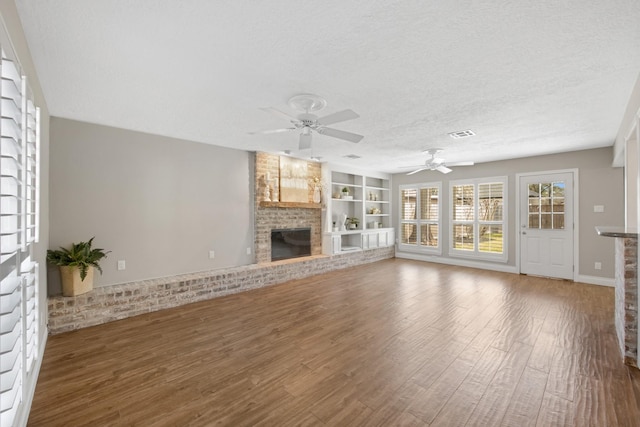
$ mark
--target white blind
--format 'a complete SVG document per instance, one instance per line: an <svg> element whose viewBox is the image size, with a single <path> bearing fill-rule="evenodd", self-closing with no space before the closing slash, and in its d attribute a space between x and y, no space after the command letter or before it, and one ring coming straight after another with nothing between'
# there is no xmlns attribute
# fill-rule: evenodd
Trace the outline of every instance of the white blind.
<svg viewBox="0 0 640 427"><path fill-rule="evenodd" d="M3 49L0 65L1 82L0 93L2 99L0 129L1 144L0 159L0 190L1 198L0 213L2 220L0 234L0 277L2 278L0 296L0 419L2 425L12 425L22 399L23 351L22 292L18 253L21 246L21 224L22 136L22 98L21 94L22 80L14 62L8 59Z"/></svg>
<svg viewBox="0 0 640 427"><path fill-rule="evenodd" d="M0 63L1 84L0 89L0 312L0 425L12 426L24 400L23 384L31 372L38 354L38 265L32 258L32 244L38 240L39 202L39 111L28 94L26 78L22 77L18 65L8 57L3 47Z"/></svg>

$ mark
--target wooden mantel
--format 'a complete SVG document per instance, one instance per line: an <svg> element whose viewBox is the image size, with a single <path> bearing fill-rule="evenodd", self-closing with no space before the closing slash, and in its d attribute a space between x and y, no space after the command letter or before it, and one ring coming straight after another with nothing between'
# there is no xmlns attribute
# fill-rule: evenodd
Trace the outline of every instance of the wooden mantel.
<svg viewBox="0 0 640 427"><path fill-rule="evenodd" d="M262 208L293 208L316 209L321 209L321 204L319 203L288 202L268 201L260 201L258 205Z"/></svg>

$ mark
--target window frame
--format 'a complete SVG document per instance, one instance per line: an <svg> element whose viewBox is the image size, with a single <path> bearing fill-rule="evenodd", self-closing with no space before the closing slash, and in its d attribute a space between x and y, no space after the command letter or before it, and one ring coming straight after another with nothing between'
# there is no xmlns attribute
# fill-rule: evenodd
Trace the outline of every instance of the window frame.
<svg viewBox="0 0 640 427"><path fill-rule="evenodd" d="M398 216L399 220L398 241L398 247L400 251L407 252L417 252L438 255L442 255L442 232L443 228L442 221L442 182L427 182L429 183L407 184L398 186L399 192L399 211ZM429 188L435 188L438 192L437 219L421 219L420 202L420 191ZM406 190L416 190L416 219L411 220L403 219L402 206L403 192ZM438 228L438 233L437 246L428 246L421 244L421 225L433 225L435 224ZM415 244L402 243L402 230L403 224L415 224L417 235Z"/></svg>
<svg viewBox="0 0 640 427"><path fill-rule="evenodd" d="M449 225L448 229L449 249L449 255L453 257L468 258L491 261L508 262L508 176L498 176L482 178L454 180L449 182ZM480 205L479 191L479 186L485 184L503 184L502 197L502 219L499 221L489 221L479 219ZM455 207L455 203L454 188L460 186L473 186L473 219L466 220L454 219ZM479 231L482 226L495 226L497 225L502 227L502 253L496 253L480 251L479 244L480 244ZM455 248L454 230L456 225L473 225L473 250L466 250Z"/></svg>

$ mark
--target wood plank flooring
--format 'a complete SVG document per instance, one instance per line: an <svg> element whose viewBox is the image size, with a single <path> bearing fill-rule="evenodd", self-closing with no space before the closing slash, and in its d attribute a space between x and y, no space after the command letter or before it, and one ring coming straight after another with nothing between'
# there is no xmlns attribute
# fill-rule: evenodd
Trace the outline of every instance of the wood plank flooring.
<svg viewBox="0 0 640 427"><path fill-rule="evenodd" d="M640 373L625 366L617 348L613 319L613 288L397 259L393 259L132 318L49 338L29 420L29 426L359 426L640 426Z"/></svg>

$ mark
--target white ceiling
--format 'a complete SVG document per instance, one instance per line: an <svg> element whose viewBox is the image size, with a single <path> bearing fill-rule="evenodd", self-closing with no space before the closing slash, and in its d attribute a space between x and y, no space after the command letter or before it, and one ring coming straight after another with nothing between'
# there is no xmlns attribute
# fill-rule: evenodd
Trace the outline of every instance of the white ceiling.
<svg viewBox="0 0 640 427"><path fill-rule="evenodd" d="M157 0L15 0L51 115L240 149L273 152L289 149L298 157L321 156L322 160L387 172L399 172L398 166L421 164L427 157L421 151L432 146L446 148L440 156L451 162L472 160L482 162L612 145L640 67L640 8L637 0L492 1L278 0L265 1ZM331 126L366 136L358 145L314 133L312 150L297 152L297 134L249 135L250 131L287 127L289 123L258 108L270 106L295 114L286 104L291 95L310 92L324 97L329 105L317 114L321 116L350 107L362 117ZM458 141L446 133L471 129L478 135ZM362 156L358 161L342 157L350 153Z"/></svg>

